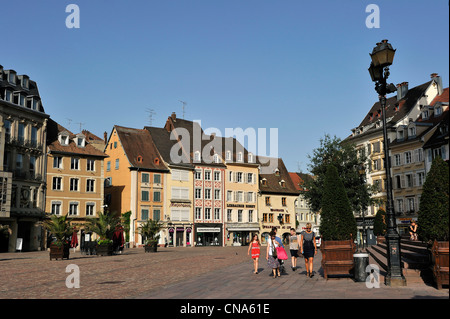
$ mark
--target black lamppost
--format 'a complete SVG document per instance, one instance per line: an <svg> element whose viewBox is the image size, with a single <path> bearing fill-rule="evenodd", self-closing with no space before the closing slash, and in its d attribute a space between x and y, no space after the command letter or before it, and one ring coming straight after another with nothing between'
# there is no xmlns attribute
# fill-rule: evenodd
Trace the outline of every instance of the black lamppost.
<svg viewBox="0 0 450 319"><path fill-rule="evenodd" d="M398 234L394 212L392 194L392 189L389 154L389 140L387 135L386 118L386 94L395 92L396 88L394 84L387 84L387 79L390 75L389 71L389 67L393 62L395 51L386 39L381 41L373 50L370 55L372 60L369 70L372 79L375 83L375 89L379 96L381 108L383 124L384 156L384 165L386 172L386 179L387 205L386 209L387 217L387 231L386 235L388 272L385 278L385 284L389 286L406 286L406 280L402 273L401 264L400 235Z"/></svg>

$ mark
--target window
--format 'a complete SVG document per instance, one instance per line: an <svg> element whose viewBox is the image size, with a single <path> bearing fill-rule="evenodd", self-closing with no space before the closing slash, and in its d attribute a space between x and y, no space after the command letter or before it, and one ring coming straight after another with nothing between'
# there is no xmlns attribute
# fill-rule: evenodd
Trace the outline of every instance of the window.
<svg viewBox="0 0 450 319"><path fill-rule="evenodd" d="M176 199L189 200L189 188L187 187L172 187L171 192L172 199Z"/></svg>
<svg viewBox="0 0 450 319"><path fill-rule="evenodd" d="M399 130L397 132L397 138L400 142L401 141L404 139L404 133L403 129Z"/></svg>
<svg viewBox="0 0 450 319"><path fill-rule="evenodd" d="M414 186L413 179L413 175L409 173L410 174L407 174L405 175L406 179L406 187L409 188L413 187Z"/></svg>
<svg viewBox="0 0 450 319"><path fill-rule="evenodd" d="M34 176L35 170L36 161L36 157L34 156L30 156L29 164L29 168L31 176Z"/></svg>
<svg viewBox="0 0 450 319"><path fill-rule="evenodd" d="M93 159L87 159L87 165L86 170L89 171L95 171L95 160Z"/></svg>
<svg viewBox="0 0 450 319"><path fill-rule="evenodd" d="M286 197L282 197L282 206L287 206L286 201Z"/></svg>
<svg viewBox="0 0 450 319"><path fill-rule="evenodd" d="M267 181L264 177L261 181L262 186L267 186Z"/></svg>
<svg viewBox="0 0 450 319"><path fill-rule="evenodd" d="M60 177L53 177L52 186L52 190L62 190L62 178Z"/></svg>
<svg viewBox="0 0 450 319"><path fill-rule="evenodd" d="M400 154L396 154L395 156L394 154L394 158L395 166L400 166L401 164L401 156Z"/></svg>
<svg viewBox="0 0 450 319"><path fill-rule="evenodd" d="M214 179L215 181L219 181L221 180L220 176L221 177L220 171L215 171L214 174Z"/></svg>
<svg viewBox="0 0 450 319"><path fill-rule="evenodd" d="M290 223L290 216L291 215L287 214L285 216L285 223Z"/></svg>
<svg viewBox="0 0 450 319"><path fill-rule="evenodd" d="M227 209L227 221L230 222L232 221L232 209Z"/></svg>
<svg viewBox="0 0 450 319"><path fill-rule="evenodd" d="M246 197L246 201L249 202L253 202L253 192L248 192Z"/></svg>
<svg viewBox="0 0 450 319"><path fill-rule="evenodd" d="M220 159L218 155L219 154L214 154L213 159L214 159L214 163L220 163Z"/></svg>
<svg viewBox="0 0 450 319"><path fill-rule="evenodd" d="M195 199L201 199L202 197L202 190L200 188L196 188L195 191Z"/></svg>
<svg viewBox="0 0 450 319"><path fill-rule="evenodd" d="M115 141L114 144L114 148L117 148L117 141Z"/></svg>
<svg viewBox="0 0 450 319"><path fill-rule="evenodd" d="M4 125L5 131L4 129L5 133L4 133L5 135L5 142L9 142L10 141L11 131L11 122L7 120L4 120Z"/></svg>
<svg viewBox="0 0 450 319"><path fill-rule="evenodd" d="M70 216L74 216L78 215L78 203L76 202L71 202L69 206L69 211L68 215Z"/></svg>
<svg viewBox="0 0 450 319"><path fill-rule="evenodd" d="M418 172L416 175L416 180L417 180L416 182L417 186L423 186L425 179L425 173L423 172Z"/></svg>
<svg viewBox="0 0 450 319"><path fill-rule="evenodd" d="M145 209L141 209L141 220L148 220L149 218L149 211L146 207Z"/></svg>
<svg viewBox="0 0 450 319"><path fill-rule="evenodd" d="M28 85L29 81L28 83L28 78L24 77L22 77L21 84L22 88L27 89L28 89Z"/></svg>
<svg viewBox="0 0 450 319"><path fill-rule="evenodd" d="M195 219L199 219L197 220L201 219L202 215L201 217L202 213L201 215L202 209L200 207L196 207L195 210Z"/></svg>
<svg viewBox="0 0 450 319"><path fill-rule="evenodd" d="M85 145L85 139L82 137L77 137L77 146L80 147L84 147Z"/></svg>
<svg viewBox="0 0 450 319"><path fill-rule="evenodd" d="M229 161L231 160L231 151L227 151L226 154L226 160Z"/></svg>
<svg viewBox="0 0 450 319"><path fill-rule="evenodd" d="M266 222L268 221L268 214L267 213L263 213L263 220L261 221Z"/></svg>
<svg viewBox="0 0 450 319"><path fill-rule="evenodd" d="M198 151L197 150L194 154L194 161L196 162L200 162L200 152Z"/></svg>
<svg viewBox="0 0 450 319"><path fill-rule="evenodd" d="M51 214L56 215L60 215L61 213L61 202L52 202L51 207Z"/></svg>
<svg viewBox="0 0 450 319"><path fill-rule="evenodd" d="M5 90L5 101L10 102L12 102L12 95L11 91L7 90Z"/></svg>
<svg viewBox="0 0 450 319"><path fill-rule="evenodd" d="M154 209L153 212L153 220L158 221L162 220L161 219L161 213L159 209Z"/></svg>
<svg viewBox="0 0 450 319"><path fill-rule="evenodd" d="M241 183L243 182L243 173L241 172L237 172L236 175L236 182Z"/></svg>
<svg viewBox="0 0 450 319"><path fill-rule="evenodd" d="M111 169L111 163L109 160L107 163L107 171L110 171Z"/></svg>
<svg viewBox="0 0 450 319"><path fill-rule="evenodd" d="M408 151L404 153L405 159L405 164L409 164L412 163L412 156L410 151Z"/></svg>
<svg viewBox="0 0 450 319"><path fill-rule="evenodd" d="M78 191L78 189L79 179L75 178L70 178L70 191Z"/></svg>
<svg viewBox="0 0 450 319"><path fill-rule="evenodd" d="M235 192L236 199L234 200L238 202L243 202L244 198L243 197L243 193L242 191L239 191Z"/></svg>
<svg viewBox="0 0 450 319"><path fill-rule="evenodd" d="M211 189L205 189L205 199L211 199Z"/></svg>
<svg viewBox="0 0 450 319"><path fill-rule="evenodd" d="M271 213L269 215L269 222L273 222L274 221L274 217L273 219L274 215L275 214Z"/></svg>
<svg viewBox="0 0 450 319"><path fill-rule="evenodd" d="M244 161L243 160L243 154L244 153L240 152L239 151L237 161L240 162Z"/></svg>
<svg viewBox="0 0 450 319"><path fill-rule="evenodd" d="M15 85L15 74L13 73L9 73L8 76L8 82Z"/></svg>
<svg viewBox="0 0 450 319"><path fill-rule="evenodd" d="M414 150L414 158L415 162L422 162L424 160L423 155L423 149L418 149Z"/></svg>
<svg viewBox="0 0 450 319"><path fill-rule="evenodd" d="M409 198L407 198L407 212L410 213L414 213L415 211L415 198L413 197Z"/></svg>
<svg viewBox="0 0 450 319"><path fill-rule="evenodd" d="M119 159L116 159L115 162L115 169L118 170L119 168Z"/></svg>
<svg viewBox="0 0 450 319"><path fill-rule="evenodd" d="M214 193L215 191L215 198L213 199L219 200L221 199L220 190L221 189L215 189Z"/></svg>
<svg viewBox="0 0 450 319"><path fill-rule="evenodd" d="M253 154L249 153L248 156L248 163L253 163Z"/></svg>
<svg viewBox="0 0 450 319"><path fill-rule="evenodd" d="M442 107L439 106L435 108L435 112L434 116L436 117L440 116L443 112Z"/></svg>
<svg viewBox="0 0 450 319"><path fill-rule="evenodd" d="M71 169L74 170L79 170L79 158L73 158L72 156L71 161Z"/></svg>
<svg viewBox="0 0 450 319"><path fill-rule="evenodd" d="M247 183L252 184L253 184L253 173L248 173L247 176Z"/></svg>
<svg viewBox="0 0 450 319"><path fill-rule="evenodd" d="M374 153L379 153L380 151L380 142L379 141L372 144L372 148Z"/></svg>
<svg viewBox="0 0 450 319"><path fill-rule="evenodd" d="M242 222L242 216L243 210L238 210L238 220L236 221L241 222Z"/></svg>
<svg viewBox="0 0 450 319"><path fill-rule="evenodd" d="M412 126L408 128L408 139L414 138L416 135L416 127L414 126Z"/></svg>
<svg viewBox="0 0 450 319"><path fill-rule="evenodd" d="M86 216L94 216L95 208L95 203L86 203Z"/></svg>
<svg viewBox="0 0 450 319"><path fill-rule="evenodd" d="M95 180L91 179L87 179L86 184L86 192L94 192Z"/></svg>
<svg viewBox="0 0 450 319"><path fill-rule="evenodd" d="M161 200L161 192L159 191L154 191L153 194L153 201L156 202L160 202Z"/></svg>
<svg viewBox="0 0 450 319"><path fill-rule="evenodd" d="M141 182L144 183L149 183L149 174L147 173L142 173L141 178Z"/></svg>
<svg viewBox="0 0 450 319"><path fill-rule="evenodd" d="M58 156L55 156L53 159L53 168L56 168L61 169L62 167L62 157Z"/></svg>
<svg viewBox="0 0 450 319"><path fill-rule="evenodd" d="M253 222L253 210L249 210L248 213L248 222Z"/></svg>
<svg viewBox="0 0 450 319"><path fill-rule="evenodd" d="M265 197L265 202L266 206L270 206L270 197L266 196L268 197Z"/></svg>
<svg viewBox="0 0 450 319"><path fill-rule="evenodd" d="M20 123L18 126L18 138L19 142L23 144L24 142L24 132L25 128L24 124Z"/></svg>
<svg viewBox="0 0 450 319"><path fill-rule="evenodd" d="M214 211L214 219L216 220L220 220L220 210L221 212L220 208L215 208Z"/></svg>
<svg viewBox="0 0 450 319"><path fill-rule="evenodd" d="M22 169L23 165L23 155L19 153L19 154L16 155L16 169L18 170Z"/></svg>
<svg viewBox="0 0 450 319"><path fill-rule="evenodd" d="M172 170L172 180L181 181L189 181L189 173L188 171L180 170Z"/></svg>
<svg viewBox="0 0 450 319"><path fill-rule="evenodd" d="M147 191L143 191L145 190L141 191L141 201L149 201L149 192Z"/></svg>
<svg viewBox="0 0 450 319"><path fill-rule="evenodd" d="M154 174L153 177L153 182L156 184L160 184L161 182L161 175L159 174Z"/></svg>
<svg viewBox="0 0 450 319"><path fill-rule="evenodd" d="M31 129L31 143L32 147L37 147L37 131L38 131L37 127L34 127L34 125Z"/></svg>
<svg viewBox="0 0 450 319"><path fill-rule="evenodd" d="M393 178L395 178L395 185L396 189L401 189L402 187L402 185L401 180L402 180L400 175L397 175Z"/></svg>
<svg viewBox="0 0 450 319"><path fill-rule="evenodd" d="M205 220L211 220L211 208L205 208Z"/></svg>
<svg viewBox="0 0 450 319"><path fill-rule="evenodd" d="M233 192L231 191L227 191L227 201L230 201L228 202L232 201L233 196L232 198L232 196Z"/></svg>
<svg viewBox="0 0 450 319"><path fill-rule="evenodd" d="M205 179L205 180L210 181L211 179L211 171L207 170L206 169L204 173Z"/></svg>
<svg viewBox="0 0 450 319"><path fill-rule="evenodd" d="M197 180L201 180L202 178L202 174L201 170L196 170L195 173L195 179Z"/></svg>
<svg viewBox="0 0 450 319"><path fill-rule="evenodd" d="M396 200L396 204L397 212L399 213L403 213L403 199L398 199Z"/></svg>

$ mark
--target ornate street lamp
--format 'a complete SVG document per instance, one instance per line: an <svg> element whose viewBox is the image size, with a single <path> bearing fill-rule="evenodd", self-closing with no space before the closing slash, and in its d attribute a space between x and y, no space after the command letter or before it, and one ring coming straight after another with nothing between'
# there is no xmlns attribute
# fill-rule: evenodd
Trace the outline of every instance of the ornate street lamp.
<svg viewBox="0 0 450 319"><path fill-rule="evenodd" d="M379 99L381 106L383 124L384 156L384 165L386 172L386 179L387 205L386 209L387 219L387 231L386 235L388 272L385 278L385 284L389 286L406 286L406 280L402 273L401 264L400 238L397 229L393 205L389 153L389 142L387 134L386 119L386 94L393 93L397 90L394 84L387 84L387 79L390 75L389 71L389 67L393 62L395 51L386 39L381 41L373 50L370 55L372 60L369 68L369 72L373 82L375 82L375 90L379 95Z"/></svg>

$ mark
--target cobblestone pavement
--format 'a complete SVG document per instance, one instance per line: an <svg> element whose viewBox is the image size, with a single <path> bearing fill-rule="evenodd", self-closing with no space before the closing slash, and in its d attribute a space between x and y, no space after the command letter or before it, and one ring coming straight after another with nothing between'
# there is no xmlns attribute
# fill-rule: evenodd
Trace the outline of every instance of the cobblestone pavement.
<svg viewBox="0 0 450 319"><path fill-rule="evenodd" d="M87 256L72 252L69 260L49 260L49 253L45 251L39 252L5 253L0 254L0 299L184 299L399 299L426 298L449 299L449 288L438 290L433 286L418 282L409 284L405 287L388 287L381 283L379 288L368 289L364 283L356 282L350 278L337 278L325 280L320 267L320 251L315 259L314 266L315 274L313 278L306 278L304 262L299 258L297 272L290 269L290 258L286 262L286 273L274 280L264 258L259 261L259 274L253 274L253 262L247 254L247 247L203 247L201 248L159 248L157 253L144 253L143 248L127 249L122 255L108 256ZM66 278L73 273L66 271L66 267L71 264L78 265L80 273L80 288L66 288Z"/></svg>

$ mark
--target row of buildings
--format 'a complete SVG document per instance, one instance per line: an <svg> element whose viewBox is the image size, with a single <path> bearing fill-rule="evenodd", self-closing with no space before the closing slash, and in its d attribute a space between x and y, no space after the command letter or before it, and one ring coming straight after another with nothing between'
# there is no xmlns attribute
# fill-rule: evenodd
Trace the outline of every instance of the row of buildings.
<svg viewBox="0 0 450 319"><path fill-rule="evenodd" d="M272 227L278 228L280 235L286 237L292 228L302 229L308 221L317 226L318 216L310 210L299 194L302 180L300 175L288 172L281 158L265 158L250 153L234 138L226 138L205 134L198 123L177 118L175 112L168 118L163 128L147 127L140 129L114 126L109 136L106 131L101 139L85 129L76 135L57 123L45 112L36 83L24 75L19 75L13 70L6 70L0 65L0 188L1 192L0 211L0 224L8 228L8 234L0 234L0 251L31 250L46 249L49 240L42 223L50 214L67 215L78 231L79 243L84 238L86 221L105 210L119 214L131 212L129 241L131 246L143 245L138 230L139 226L148 219L160 220L163 225L160 244L172 246L209 246L248 245L252 233L258 233L264 243ZM268 170L267 163L276 163Z"/></svg>
<svg viewBox="0 0 450 319"><path fill-rule="evenodd" d="M443 88L442 79L438 74L432 73L429 81L409 89L409 82L397 83L397 93L386 100L386 127L390 144L388 159L390 160L395 215L400 235L408 232L408 227L412 220L417 220L420 209L420 197L422 193L422 188L433 159L438 155L448 162L449 156L449 135L448 131L449 119L449 88ZM369 207L367 211L355 213L362 229L362 215L365 215L366 226L371 227L375 215L379 208L385 208L386 198L386 177L384 164L383 131L382 112L380 102L375 102L359 125L352 130L352 134L346 138L345 142L353 143L369 157L364 176L367 183L377 186L378 191L374 196L380 204Z"/></svg>

